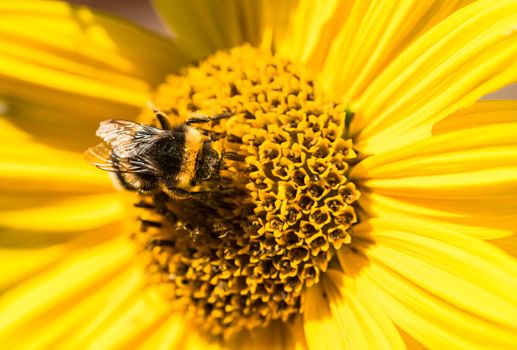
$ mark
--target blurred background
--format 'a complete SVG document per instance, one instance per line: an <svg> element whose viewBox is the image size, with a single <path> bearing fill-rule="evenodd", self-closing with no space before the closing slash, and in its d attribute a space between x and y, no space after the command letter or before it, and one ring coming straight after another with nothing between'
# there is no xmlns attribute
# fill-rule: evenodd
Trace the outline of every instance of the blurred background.
<svg viewBox="0 0 517 350"><path fill-rule="evenodd" d="M151 3L147 0L68 0L69 3L84 5L101 10L112 13L130 20L156 32L166 35L171 35L169 31L161 24L160 20L154 11ZM517 84L513 84L497 92L488 95L483 99L517 99Z"/></svg>
<svg viewBox="0 0 517 350"><path fill-rule="evenodd" d="M164 33L164 34L168 33L164 26L162 26L160 21L153 9L150 1L146 0L70 0L66 2L84 5L94 8L113 13L125 18L129 19L134 22L138 23L145 27L154 31Z"/></svg>

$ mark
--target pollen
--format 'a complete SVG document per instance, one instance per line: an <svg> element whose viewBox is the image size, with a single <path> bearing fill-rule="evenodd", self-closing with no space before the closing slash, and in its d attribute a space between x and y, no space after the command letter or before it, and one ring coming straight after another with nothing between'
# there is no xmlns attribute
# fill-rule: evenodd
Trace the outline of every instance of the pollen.
<svg viewBox="0 0 517 350"><path fill-rule="evenodd" d="M196 126L211 135L214 146L223 156L220 177L200 186L190 198L180 200L171 198L163 192L140 195L135 203L138 229L134 236L145 258L149 284L159 286L174 305L184 308L186 316L198 322L200 329L212 334L227 336L240 330L265 326L273 320L287 321L304 310L304 290L318 282L327 269L337 249L350 242L349 228L358 221L355 206L360 193L347 176L358 156L352 141L345 138L345 107L324 94L310 73L289 61L247 46L228 51L220 51L194 67L189 67L178 75L169 76L164 84L159 87L153 101L166 115L171 124L181 123L193 115L200 114L211 116L225 113L229 117ZM158 126L149 110L140 115L143 122Z"/></svg>

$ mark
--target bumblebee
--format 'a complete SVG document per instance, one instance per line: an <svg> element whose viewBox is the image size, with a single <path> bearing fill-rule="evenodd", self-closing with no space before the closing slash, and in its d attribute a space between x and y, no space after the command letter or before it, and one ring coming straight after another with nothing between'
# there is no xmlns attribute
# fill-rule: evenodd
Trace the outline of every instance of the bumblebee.
<svg viewBox="0 0 517 350"><path fill-rule="evenodd" d="M122 189L144 193L162 189L172 197L178 199L187 198L198 192L192 191L194 187L205 182L218 179L223 159L223 152L216 151L213 146L214 138L205 130L196 128L193 124L210 122L229 117L228 113L214 116L195 116L176 126L171 127L164 113L153 108L156 117L163 129L125 120L108 120L101 122L96 134L105 141L88 149L85 153L87 159L98 168L110 172L115 183Z"/></svg>

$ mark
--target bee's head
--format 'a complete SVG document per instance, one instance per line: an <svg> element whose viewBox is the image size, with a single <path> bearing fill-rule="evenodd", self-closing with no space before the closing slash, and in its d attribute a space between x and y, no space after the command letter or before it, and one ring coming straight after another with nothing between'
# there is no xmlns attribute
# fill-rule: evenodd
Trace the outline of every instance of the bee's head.
<svg viewBox="0 0 517 350"><path fill-rule="evenodd" d="M207 181L215 177L219 174L220 166L221 159L219 153L213 149L211 141L207 140L203 144L202 148L196 160L196 181Z"/></svg>

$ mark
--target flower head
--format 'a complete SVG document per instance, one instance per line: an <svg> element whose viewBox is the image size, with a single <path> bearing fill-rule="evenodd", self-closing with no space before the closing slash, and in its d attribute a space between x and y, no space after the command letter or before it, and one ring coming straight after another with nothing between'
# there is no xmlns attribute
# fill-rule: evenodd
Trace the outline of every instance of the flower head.
<svg viewBox="0 0 517 350"><path fill-rule="evenodd" d="M5 232L0 241L5 269L0 285L5 291L0 302L0 343L21 348L75 347L250 348L410 348L420 345L431 348L515 348L517 262L500 248L514 254L516 155L515 144L517 104L513 101L477 101L482 96L517 80L517 6L515 1L471 1L242 2L206 3L198 7L186 2L155 1L157 9L178 36L171 41L89 9L56 2L1 2L0 49L0 97L5 101L4 136L3 211L0 215ZM85 162L79 153L96 142L93 130L102 119L131 119L156 128L182 124L200 115L225 117L192 125L221 158L216 178L191 184L188 195L180 199L170 193L171 184L142 192L114 191L106 175ZM184 140L183 155L199 148ZM167 122L155 119L159 109ZM155 111L145 106L150 99Z"/></svg>
<svg viewBox="0 0 517 350"><path fill-rule="evenodd" d="M185 300L190 310L200 318L199 324L211 333L233 333L242 328L252 329L279 318L285 321L303 311L303 296L306 288L318 283L320 274L326 271L336 249L351 241L347 231L357 220L354 204L360 195L354 184L346 179L350 166L358 158L351 140L344 140L345 107L326 98L308 75L291 63L245 45L210 57L198 67L188 69L183 75L170 77L159 89L155 99L159 108L169 114L169 123L177 122L194 112L209 115L229 114L212 128L214 146L222 150L224 165L215 184L207 184L189 198L177 200L160 191L144 196L135 204L144 210L138 217L140 221L139 239L150 252L150 272L160 282L171 287L170 295L175 300ZM154 114L144 113L142 118L153 124Z"/></svg>

